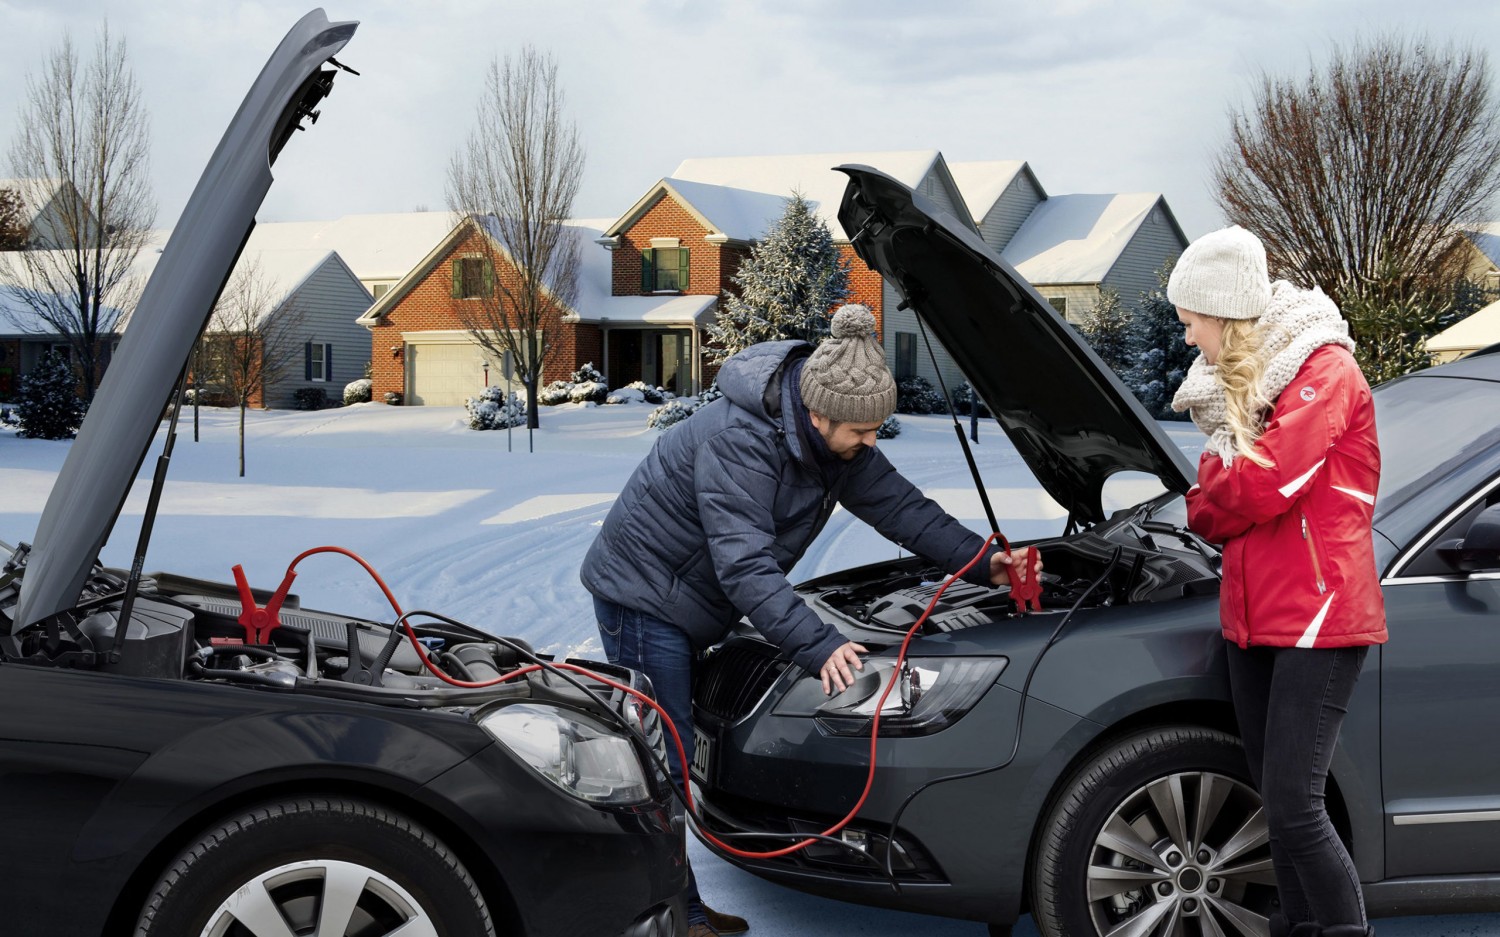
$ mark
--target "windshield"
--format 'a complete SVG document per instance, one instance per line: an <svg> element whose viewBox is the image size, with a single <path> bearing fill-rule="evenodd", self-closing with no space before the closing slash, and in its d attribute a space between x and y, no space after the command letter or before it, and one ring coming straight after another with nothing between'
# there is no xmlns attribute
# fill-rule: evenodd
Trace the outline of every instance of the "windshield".
<svg viewBox="0 0 1500 937"><path fill-rule="evenodd" d="M1374 392L1382 461L1380 486L1377 501L1377 515L1384 514L1403 503L1455 467L1500 443L1500 428L1491 415L1500 413L1500 382L1458 378L1410 377L1380 385Z"/></svg>

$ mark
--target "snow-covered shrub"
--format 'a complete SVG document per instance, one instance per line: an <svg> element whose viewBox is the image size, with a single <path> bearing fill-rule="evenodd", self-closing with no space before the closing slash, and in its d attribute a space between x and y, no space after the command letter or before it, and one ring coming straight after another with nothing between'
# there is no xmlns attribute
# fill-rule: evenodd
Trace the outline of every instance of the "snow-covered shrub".
<svg viewBox="0 0 1500 937"><path fill-rule="evenodd" d="M604 402L608 394L607 385L601 381L585 381L572 384L569 393L569 401L576 403L592 402L597 404Z"/></svg>
<svg viewBox="0 0 1500 937"><path fill-rule="evenodd" d="M909 414L925 414L945 412L946 408L943 398L925 378L913 376L897 382L897 412Z"/></svg>
<svg viewBox="0 0 1500 937"><path fill-rule="evenodd" d="M699 404L707 404L723 396L722 391L718 388L716 379L710 386L698 395Z"/></svg>
<svg viewBox="0 0 1500 937"><path fill-rule="evenodd" d="M592 366L592 362L588 362L570 374L569 382L574 384L589 383L605 383L605 376Z"/></svg>
<svg viewBox="0 0 1500 937"><path fill-rule="evenodd" d="M526 421L526 409L524 400L513 392L508 395L499 386L490 386L483 389L479 395L466 400L467 421L470 428L477 430L491 430L524 425Z"/></svg>
<svg viewBox="0 0 1500 937"><path fill-rule="evenodd" d="M648 415L647 424L648 428L663 430L689 417L701 404L694 398L678 398L669 401L657 407Z"/></svg>
<svg viewBox="0 0 1500 937"><path fill-rule="evenodd" d="M955 412L961 415L969 415L977 397L970 383L966 379L951 393ZM978 402L980 416L989 416L989 411L981 398Z"/></svg>
<svg viewBox="0 0 1500 937"><path fill-rule="evenodd" d="M369 402L372 398L372 382L369 377L351 382L344 387L342 398L344 405Z"/></svg>
<svg viewBox="0 0 1500 937"><path fill-rule="evenodd" d="M886 418L876 430L876 439L892 439L898 436L901 430L901 426L899 421L894 414Z"/></svg>
<svg viewBox="0 0 1500 937"><path fill-rule="evenodd" d="M567 381L558 380L548 384L538 392L538 404L545 406L553 406L569 402L572 388L572 384Z"/></svg>
<svg viewBox="0 0 1500 937"><path fill-rule="evenodd" d="M383 396L384 401L387 405L398 406L402 404L404 399L403 393L399 391L388 391Z"/></svg>
<svg viewBox="0 0 1500 937"><path fill-rule="evenodd" d="M623 388L617 389L614 393L628 390L634 392L638 396L632 399L638 399L648 403L661 404L666 400L666 391L659 386L654 386L638 380L627 385Z"/></svg>
<svg viewBox="0 0 1500 937"><path fill-rule="evenodd" d="M20 428L19 436L28 438L51 439L69 439L74 437L83 420L86 408L76 393L76 379L68 362L56 354L50 352L43 356L37 365L19 380L16 417Z"/></svg>
<svg viewBox="0 0 1500 937"><path fill-rule="evenodd" d="M308 411L322 409L328 405L327 394L323 388L315 387L304 387L294 390L293 397L296 409Z"/></svg>

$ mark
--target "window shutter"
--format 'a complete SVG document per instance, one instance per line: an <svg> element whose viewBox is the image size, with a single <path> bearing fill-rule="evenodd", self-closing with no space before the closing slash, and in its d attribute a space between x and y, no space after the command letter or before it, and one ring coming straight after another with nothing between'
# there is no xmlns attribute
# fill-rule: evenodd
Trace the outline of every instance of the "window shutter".
<svg viewBox="0 0 1500 937"><path fill-rule="evenodd" d="M689 275L689 250L686 248L680 248L678 252L679 263L678 276L679 276L678 285L679 290L683 292L687 292L690 286Z"/></svg>
<svg viewBox="0 0 1500 937"><path fill-rule="evenodd" d="M325 343L323 347L324 351L323 357L324 361L324 380L332 382L333 378L332 351L332 343Z"/></svg>
<svg viewBox="0 0 1500 937"><path fill-rule="evenodd" d="M482 295L487 297L493 294L494 282L494 269L493 262L488 258L484 258L482 262L483 274Z"/></svg>
<svg viewBox="0 0 1500 937"><path fill-rule="evenodd" d="M655 284L653 259L654 251L650 247L642 250L642 277L641 286L642 292L650 292L654 290Z"/></svg>
<svg viewBox="0 0 1500 937"><path fill-rule="evenodd" d="M463 293L462 270L463 265L461 259L454 259L451 264L452 272L452 298L462 298Z"/></svg>
<svg viewBox="0 0 1500 937"><path fill-rule="evenodd" d="M304 380L310 381L312 378L312 343L308 342L304 344L304 363L305 367Z"/></svg>

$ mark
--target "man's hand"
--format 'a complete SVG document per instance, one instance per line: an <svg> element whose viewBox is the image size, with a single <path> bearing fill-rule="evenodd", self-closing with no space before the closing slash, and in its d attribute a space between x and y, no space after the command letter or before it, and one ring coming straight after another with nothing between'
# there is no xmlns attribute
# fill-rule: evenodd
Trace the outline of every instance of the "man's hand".
<svg viewBox="0 0 1500 937"><path fill-rule="evenodd" d="M1000 552L992 553L990 570L992 584L996 586L1010 585L1012 568L1018 575L1019 580L1024 582L1039 576L1042 568L1040 552L1031 570L1025 570L1023 561L1027 551L1025 548L1008 553Z"/></svg>
<svg viewBox="0 0 1500 937"><path fill-rule="evenodd" d="M854 670L863 670L863 665L857 653L868 653L864 646L851 642L847 642L834 651L819 669L825 695L830 695L835 687L841 692L855 680L851 665Z"/></svg>

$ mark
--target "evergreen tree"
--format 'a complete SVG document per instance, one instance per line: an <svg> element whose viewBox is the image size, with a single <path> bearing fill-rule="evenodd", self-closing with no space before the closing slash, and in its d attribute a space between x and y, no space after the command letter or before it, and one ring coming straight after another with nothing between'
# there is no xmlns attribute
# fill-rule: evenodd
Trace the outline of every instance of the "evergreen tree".
<svg viewBox="0 0 1500 937"><path fill-rule="evenodd" d="M1158 419L1188 420L1188 414L1172 412L1171 401L1197 354L1196 350L1183 341L1183 327L1177 318L1175 306L1167 299L1166 288L1173 262L1169 261L1156 271L1158 289L1141 293L1140 309L1130 334L1129 353L1133 363L1124 381L1151 415Z"/></svg>
<svg viewBox="0 0 1500 937"><path fill-rule="evenodd" d="M17 412L21 437L45 439L69 439L74 437L84 417L85 408L77 393L77 379L67 361L60 355L49 352L19 382L19 401Z"/></svg>
<svg viewBox="0 0 1500 937"><path fill-rule="evenodd" d="M827 225L813 213L810 203L799 193L794 192L777 224L755 246L732 280L740 294L724 294L716 322L706 330L713 345L704 352L717 362L757 342L796 338L814 342L829 332L829 309L849 296L849 264L840 258Z"/></svg>
<svg viewBox="0 0 1500 937"><path fill-rule="evenodd" d="M1129 366L1129 336L1132 326L1132 318L1129 310L1121 303L1118 291L1110 287L1102 287L1097 300L1081 324L1080 331L1108 366L1118 374L1124 376Z"/></svg>

